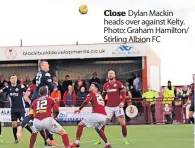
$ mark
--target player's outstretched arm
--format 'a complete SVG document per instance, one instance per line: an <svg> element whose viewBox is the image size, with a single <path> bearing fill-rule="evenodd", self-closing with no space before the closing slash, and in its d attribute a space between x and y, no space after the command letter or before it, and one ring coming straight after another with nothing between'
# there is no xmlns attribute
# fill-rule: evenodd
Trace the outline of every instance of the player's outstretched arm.
<svg viewBox="0 0 195 148"><path fill-rule="evenodd" d="M31 104L31 99L30 101L29 97L31 93L30 91L26 91L24 95L24 100L30 104Z"/></svg>
<svg viewBox="0 0 195 148"><path fill-rule="evenodd" d="M82 103L78 110L75 110L75 113L80 113L81 110L92 100L92 96L88 95L84 102Z"/></svg>
<svg viewBox="0 0 195 148"><path fill-rule="evenodd" d="M8 86L7 86L2 89L0 89L0 93L7 92L8 90Z"/></svg>

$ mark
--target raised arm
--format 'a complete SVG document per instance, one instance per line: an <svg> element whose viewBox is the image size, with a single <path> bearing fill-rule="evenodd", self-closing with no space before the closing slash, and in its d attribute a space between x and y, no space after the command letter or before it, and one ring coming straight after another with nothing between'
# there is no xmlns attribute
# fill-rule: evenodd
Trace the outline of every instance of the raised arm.
<svg viewBox="0 0 195 148"><path fill-rule="evenodd" d="M2 89L0 89L0 93L5 92L9 91L8 90L8 86L7 86Z"/></svg>
<svg viewBox="0 0 195 148"><path fill-rule="evenodd" d="M75 110L75 113L80 113L81 110L92 100L92 96L89 94L88 94L86 99L85 99L81 105L78 110Z"/></svg>

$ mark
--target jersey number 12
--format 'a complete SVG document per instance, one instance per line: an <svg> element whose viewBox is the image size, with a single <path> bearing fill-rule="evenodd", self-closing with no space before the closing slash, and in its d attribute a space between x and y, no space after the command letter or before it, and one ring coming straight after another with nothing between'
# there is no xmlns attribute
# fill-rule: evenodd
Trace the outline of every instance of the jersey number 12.
<svg viewBox="0 0 195 148"><path fill-rule="evenodd" d="M41 101L37 101L37 109L35 110L46 110L47 108L47 100L39 100Z"/></svg>

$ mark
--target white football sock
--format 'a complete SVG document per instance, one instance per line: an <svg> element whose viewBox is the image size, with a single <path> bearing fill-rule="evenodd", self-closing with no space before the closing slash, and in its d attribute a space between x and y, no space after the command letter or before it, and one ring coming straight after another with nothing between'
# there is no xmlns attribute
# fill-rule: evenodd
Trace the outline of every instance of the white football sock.
<svg viewBox="0 0 195 148"><path fill-rule="evenodd" d="M123 137L123 140L127 140L127 137Z"/></svg>
<svg viewBox="0 0 195 148"><path fill-rule="evenodd" d="M80 143L80 140L76 140L75 143L78 144Z"/></svg>

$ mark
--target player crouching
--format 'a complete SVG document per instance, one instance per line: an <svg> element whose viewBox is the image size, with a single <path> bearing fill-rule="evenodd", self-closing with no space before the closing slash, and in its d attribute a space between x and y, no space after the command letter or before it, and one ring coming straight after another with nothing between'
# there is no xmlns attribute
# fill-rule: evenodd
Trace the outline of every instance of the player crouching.
<svg viewBox="0 0 195 148"><path fill-rule="evenodd" d="M85 106L89 103L91 103L92 107L92 114L87 117L81 121L78 125L77 131L76 134L76 141L70 146L75 147L80 147L80 140L83 130L83 129L85 126L89 128L94 126L96 131L105 143L106 144L105 148L111 148L111 146L107 140L107 138L102 128L106 121L106 113L104 103L104 101L102 97L98 92L100 88L100 85L97 83L92 83L90 87L90 92L87 97L85 101L84 101L79 109L74 112L76 113L80 113L80 112L84 106Z"/></svg>
<svg viewBox="0 0 195 148"><path fill-rule="evenodd" d="M59 110L58 106L51 98L47 97L48 91L47 87L44 86L39 89L39 94L41 97L35 100L32 105L32 109L31 114L32 112L34 117L33 124L33 132L30 139L30 143L29 148L33 148L36 141L37 133L44 129L45 129L52 133L56 133L60 135L61 135L63 143L65 147L66 148L70 148L69 140L68 135L64 129L62 127L52 116L52 110L53 112L53 116L56 118L58 116Z"/></svg>

